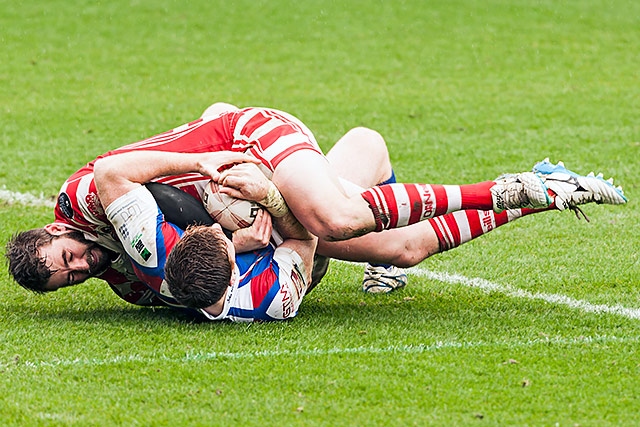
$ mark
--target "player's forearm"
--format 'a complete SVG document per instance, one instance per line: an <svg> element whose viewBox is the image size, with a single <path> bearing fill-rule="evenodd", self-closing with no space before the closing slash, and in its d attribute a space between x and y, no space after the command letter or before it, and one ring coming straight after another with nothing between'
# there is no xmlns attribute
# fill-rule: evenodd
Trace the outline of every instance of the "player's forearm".
<svg viewBox="0 0 640 427"><path fill-rule="evenodd" d="M94 180L103 205L108 206L111 202L142 184L164 175L170 175L191 172L197 169L197 155L180 153L154 152L147 151L145 152L132 152L106 157L98 160L94 167Z"/></svg>
<svg viewBox="0 0 640 427"><path fill-rule="evenodd" d="M145 151L143 152L130 152L106 157L98 160L94 167L94 174L96 182L103 182L107 180L112 184L136 183L141 184L161 176L192 172L198 172L198 154Z"/></svg>

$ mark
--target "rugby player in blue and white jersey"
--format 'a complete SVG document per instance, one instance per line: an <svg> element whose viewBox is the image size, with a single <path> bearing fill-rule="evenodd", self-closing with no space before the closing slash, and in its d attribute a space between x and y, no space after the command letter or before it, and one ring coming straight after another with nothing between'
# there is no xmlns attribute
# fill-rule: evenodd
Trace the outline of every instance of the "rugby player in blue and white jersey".
<svg viewBox="0 0 640 427"><path fill-rule="evenodd" d="M258 163L255 159L240 153L224 152L196 154L149 152L143 154L133 152L99 160L94 169L96 186L101 199L106 208L105 212L132 261L137 274L158 296L170 305L181 306L187 297L187 305L212 320L230 319L234 321L281 320L294 317L309 285L317 239L301 226L290 212L276 188L253 163ZM219 225L197 227L186 231L166 221L150 192L142 184L158 176L193 171L203 172L200 165L207 164L210 170L216 170L224 164L250 162L232 168L213 178L226 187L236 188L245 199L259 201L273 217L273 224L284 240L277 247L272 243L262 249L236 255L233 244L225 235ZM193 235L206 237L189 257L198 261L207 253L213 254L213 260L190 271L196 274L202 269L224 270L216 292L207 294L205 300L192 303L199 296L190 289L182 293L178 302L165 282L165 265L170 254L182 237L186 243ZM263 210L256 221L266 223L270 217Z"/></svg>

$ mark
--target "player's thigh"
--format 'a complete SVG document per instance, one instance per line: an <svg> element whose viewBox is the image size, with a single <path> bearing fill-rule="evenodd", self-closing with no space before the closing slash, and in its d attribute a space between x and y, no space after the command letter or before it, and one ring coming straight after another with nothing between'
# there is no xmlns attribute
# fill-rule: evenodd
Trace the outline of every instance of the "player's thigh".
<svg viewBox="0 0 640 427"><path fill-rule="evenodd" d="M368 231L373 228L373 216L366 202L360 197L349 198L346 194L337 175L324 156L312 150L299 150L289 155L279 163L274 172L272 179L282 194L291 210L298 219L308 230L322 238L331 235L335 238L344 238L343 234L335 237L334 232L341 232L345 235L354 235L366 227Z"/></svg>

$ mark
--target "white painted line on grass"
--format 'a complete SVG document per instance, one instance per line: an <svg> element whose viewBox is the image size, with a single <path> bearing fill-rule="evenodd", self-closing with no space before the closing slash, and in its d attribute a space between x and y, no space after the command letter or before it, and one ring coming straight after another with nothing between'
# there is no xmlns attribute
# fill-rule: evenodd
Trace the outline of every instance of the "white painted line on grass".
<svg viewBox="0 0 640 427"><path fill-rule="evenodd" d="M43 206L53 208L55 205L55 201L45 198L42 194L38 197L28 193L15 192L8 190L3 186L0 190L0 200L10 203L17 203L25 205L34 206Z"/></svg>
<svg viewBox="0 0 640 427"><path fill-rule="evenodd" d="M527 340L517 340L495 341L490 342L480 341L473 342L441 341L430 344L406 345L394 345L381 348L375 347L332 348L324 349L268 350L229 352L221 351L188 353L183 356L169 356L162 354L117 356L110 358L91 358L57 359L49 361L18 361L0 364L0 369L37 368L85 366L89 367L130 363L181 363L205 362L214 360L286 357L321 357L335 355L362 354L386 354L390 353L411 354L420 354L449 349L466 349L499 347L500 348L513 349L543 345L574 345L618 343L640 343L640 337L620 337L603 335L603 336L564 338L543 337Z"/></svg>
<svg viewBox="0 0 640 427"><path fill-rule="evenodd" d="M613 314L632 319L640 319L640 309L636 308L630 308L617 304L612 306L603 304L593 304L589 302L575 299L559 294L555 294L531 292L508 285L500 285L481 278L469 278L461 275L432 271L415 267L407 270L407 273L418 276L446 283L461 285L481 289L488 292L497 292L515 298L519 298L533 300L541 300L552 304L561 305L586 312L600 314L606 313Z"/></svg>
<svg viewBox="0 0 640 427"><path fill-rule="evenodd" d="M640 319L640 309L625 307L621 305L594 304L587 301L574 299L561 294L538 293L531 292L506 284L497 284L481 278L471 278L457 274L432 271L418 267L415 267L404 270L408 274L455 285L461 285L469 287L476 288L489 292L494 292L503 294L510 297L533 300L541 300L552 304L561 305L586 312L600 314L613 314L635 320ZM360 263L341 261L337 261L346 264L359 265Z"/></svg>

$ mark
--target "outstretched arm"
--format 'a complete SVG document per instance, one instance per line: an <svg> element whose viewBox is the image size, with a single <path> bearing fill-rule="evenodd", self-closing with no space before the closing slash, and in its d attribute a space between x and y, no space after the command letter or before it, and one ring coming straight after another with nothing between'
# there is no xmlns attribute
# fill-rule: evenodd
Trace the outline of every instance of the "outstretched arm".
<svg viewBox="0 0 640 427"><path fill-rule="evenodd" d="M130 152L111 156L100 159L94 164L94 176L97 190L102 204L105 208L119 197L155 178L162 176L193 172L211 175L213 179L217 179L219 175L217 171L221 166L245 162L256 163L258 160L245 154L227 151L208 153L177 153L154 151L147 151L143 152Z"/></svg>

